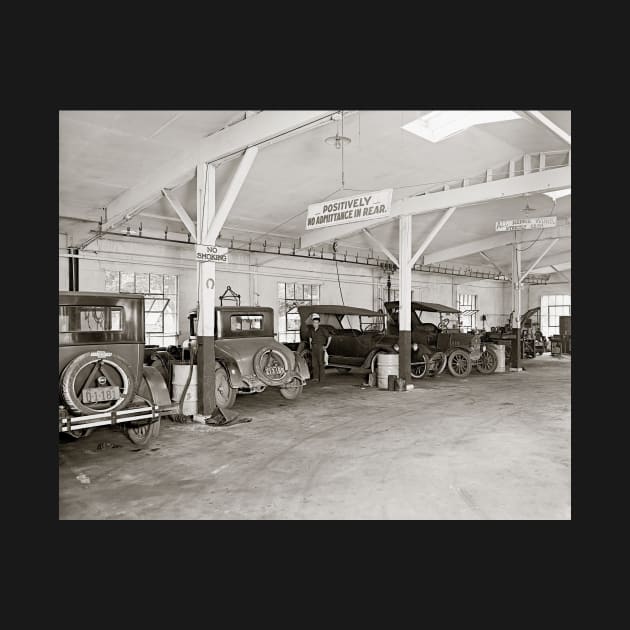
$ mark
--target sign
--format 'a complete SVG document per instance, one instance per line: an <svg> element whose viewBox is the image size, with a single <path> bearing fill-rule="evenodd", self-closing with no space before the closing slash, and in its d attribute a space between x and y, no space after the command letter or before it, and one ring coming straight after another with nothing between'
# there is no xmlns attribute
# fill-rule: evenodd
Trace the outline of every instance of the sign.
<svg viewBox="0 0 630 630"><path fill-rule="evenodd" d="M557 223L557 216L548 216L546 217L501 220L496 222L495 231L509 231L533 229L540 229L556 227Z"/></svg>
<svg viewBox="0 0 630 630"><path fill-rule="evenodd" d="M389 216L390 212L393 188L373 192L309 205L306 222L306 230L381 218Z"/></svg>
<svg viewBox="0 0 630 630"><path fill-rule="evenodd" d="M196 245L196 258L197 262L219 262L228 263L228 248L218 247L211 245Z"/></svg>

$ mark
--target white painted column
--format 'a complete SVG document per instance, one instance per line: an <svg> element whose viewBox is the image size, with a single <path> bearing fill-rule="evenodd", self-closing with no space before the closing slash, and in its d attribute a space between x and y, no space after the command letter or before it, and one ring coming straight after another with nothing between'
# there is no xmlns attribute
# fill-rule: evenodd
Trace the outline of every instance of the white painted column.
<svg viewBox="0 0 630 630"><path fill-rule="evenodd" d="M197 337L198 350L197 355L197 364L199 413L208 417L215 409L215 372L214 368L215 360L214 344L215 326L215 294L216 264L212 262L197 262L198 284L198 299L199 303ZM197 167L197 244L212 245L209 239L210 226L215 215L215 167L201 162Z"/></svg>
<svg viewBox="0 0 630 630"><path fill-rule="evenodd" d="M521 262L520 239L516 230L514 234L515 240L512 246L512 283L513 305L513 322L512 326L516 337L516 341L512 346L512 352L511 367L520 370L521 368L521 344L520 337L521 333L520 329L521 307Z"/></svg>
<svg viewBox="0 0 630 630"><path fill-rule="evenodd" d="M399 377L404 379L408 383L410 379L411 341L411 280L412 274L410 265L412 254L412 217L408 215L401 215L399 219L399 308Z"/></svg>

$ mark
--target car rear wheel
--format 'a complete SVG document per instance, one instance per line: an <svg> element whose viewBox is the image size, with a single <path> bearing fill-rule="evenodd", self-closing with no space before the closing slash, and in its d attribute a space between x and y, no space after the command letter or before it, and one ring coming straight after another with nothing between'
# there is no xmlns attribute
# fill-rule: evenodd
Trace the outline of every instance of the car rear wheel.
<svg viewBox="0 0 630 630"><path fill-rule="evenodd" d="M135 395L135 386L134 375L125 360L116 355L100 359L94 356L89 351L76 357L66 366L61 376L61 394L64 401L74 413L85 415L124 409L133 399ZM99 389L103 389L103 400L99 400Z"/></svg>
<svg viewBox="0 0 630 630"><path fill-rule="evenodd" d="M472 361L468 352L460 349L456 349L448 355L447 364L450 373L455 377L463 378L470 375L472 368Z"/></svg>
<svg viewBox="0 0 630 630"><path fill-rule="evenodd" d="M496 354L492 349L489 348L482 352L480 359L477 362L475 368L481 373L485 375L492 374L496 370L498 363L498 358Z"/></svg>
<svg viewBox="0 0 630 630"><path fill-rule="evenodd" d="M428 355L422 353L421 357L421 362L411 366L410 374L413 379L420 379L424 377L427 373L430 362Z"/></svg>
<svg viewBox="0 0 630 630"><path fill-rule="evenodd" d="M235 403L237 394L237 390L230 386L228 375L226 371L223 367L217 367L215 370L215 400L217 406L223 409L230 409Z"/></svg>
<svg viewBox="0 0 630 630"><path fill-rule="evenodd" d="M294 400L301 394L303 389L303 385L301 381L297 378L293 378L285 387L280 388L280 393L282 397L288 400Z"/></svg>

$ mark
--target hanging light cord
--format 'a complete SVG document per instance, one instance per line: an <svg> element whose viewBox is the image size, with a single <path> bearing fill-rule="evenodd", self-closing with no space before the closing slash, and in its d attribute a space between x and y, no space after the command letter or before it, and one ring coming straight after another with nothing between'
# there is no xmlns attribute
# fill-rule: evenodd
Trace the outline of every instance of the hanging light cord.
<svg viewBox="0 0 630 630"><path fill-rule="evenodd" d="M341 189L343 190L345 186L344 160L344 145L345 141L344 132L344 114L342 109L341 112L341 169L341 185L342 183Z"/></svg>

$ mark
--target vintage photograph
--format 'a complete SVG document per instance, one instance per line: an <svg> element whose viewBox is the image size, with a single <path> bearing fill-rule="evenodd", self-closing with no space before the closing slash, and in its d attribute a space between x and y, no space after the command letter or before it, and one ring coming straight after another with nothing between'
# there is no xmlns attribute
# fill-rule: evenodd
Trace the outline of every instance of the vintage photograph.
<svg viewBox="0 0 630 630"><path fill-rule="evenodd" d="M58 515L60 520L571 520L571 110L235 110L59 110L59 230Z"/></svg>

